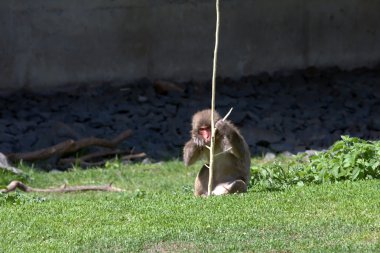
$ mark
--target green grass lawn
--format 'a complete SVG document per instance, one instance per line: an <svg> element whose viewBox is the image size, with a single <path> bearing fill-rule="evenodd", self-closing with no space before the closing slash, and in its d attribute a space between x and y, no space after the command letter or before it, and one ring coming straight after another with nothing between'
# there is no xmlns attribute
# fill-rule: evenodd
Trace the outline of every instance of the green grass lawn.
<svg viewBox="0 0 380 253"><path fill-rule="evenodd" d="M65 183L71 186L81 184L107 184L111 182L117 187L124 188L127 192L119 193L91 192L63 194L33 194L15 193L0 196L0 252L209 252L380 252L380 180L374 180L302 186L293 186L281 191L264 190L253 186L247 194L205 198L195 198L192 194L192 185L200 164L186 169L180 161L161 164L131 165L109 164L106 169L75 169L68 172L52 173L28 171L30 177L28 184L33 187L59 186ZM11 180L10 175L0 175L2 181Z"/></svg>

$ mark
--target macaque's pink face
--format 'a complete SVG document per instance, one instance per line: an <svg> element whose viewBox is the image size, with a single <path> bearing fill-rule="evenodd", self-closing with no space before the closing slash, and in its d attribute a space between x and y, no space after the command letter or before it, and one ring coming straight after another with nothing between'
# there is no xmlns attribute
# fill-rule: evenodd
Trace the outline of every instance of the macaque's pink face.
<svg viewBox="0 0 380 253"><path fill-rule="evenodd" d="M201 135L205 142L208 143L211 141L211 128L208 126L203 126L199 128L199 135Z"/></svg>

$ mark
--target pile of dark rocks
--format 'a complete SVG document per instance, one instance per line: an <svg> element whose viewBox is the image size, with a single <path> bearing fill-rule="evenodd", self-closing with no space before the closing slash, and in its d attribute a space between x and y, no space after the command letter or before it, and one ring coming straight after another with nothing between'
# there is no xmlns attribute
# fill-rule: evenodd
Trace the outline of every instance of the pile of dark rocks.
<svg viewBox="0 0 380 253"><path fill-rule="evenodd" d="M0 153L32 151L48 147L68 139L76 140L91 136L109 139L128 129L132 129L134 134L120 146L139 152L146 152L149 158L156 160L181 159L183 145L189 138L191 116L195 111L210 107L211 87L210 81L191 81L184 83L174 83L144 79L131 83L110 82L97 85L85 84L56 91L36 93L25 91L18 91L11 94L0 94ZM366 139L378 139L380 135L380 69L358 69L351 71L344 71L337 68L320 69L310 68L305 70L275 73L271 75L264 73L239 79L219 78L217 83L216 107L221 115L225 115L231 107L235 108L229 117L240 129L250 147L253 155L264 154L268 152L279 153L287 151L293 153L314 149L326 149L343 135L357 136Z"/></svg>

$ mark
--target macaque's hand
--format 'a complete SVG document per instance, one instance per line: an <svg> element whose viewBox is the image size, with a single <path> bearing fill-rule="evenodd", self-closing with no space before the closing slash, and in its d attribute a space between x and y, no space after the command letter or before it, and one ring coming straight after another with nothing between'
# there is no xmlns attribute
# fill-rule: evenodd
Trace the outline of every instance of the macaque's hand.
<svg viewBox="0 0 380 253"><path fill-rule="evenodd" d="M202 147L205 145L205 140L198 134L193 134L192 138L193 142L197 145L195 146Z"/></svg>
<svg viewBox="0 0 380 253"><path fill-rule="evenodd" d="M226 135L229 129L229 125L227 121L222 120L218 120L215 125L216 130L219 134L224 135Z"/></svg>

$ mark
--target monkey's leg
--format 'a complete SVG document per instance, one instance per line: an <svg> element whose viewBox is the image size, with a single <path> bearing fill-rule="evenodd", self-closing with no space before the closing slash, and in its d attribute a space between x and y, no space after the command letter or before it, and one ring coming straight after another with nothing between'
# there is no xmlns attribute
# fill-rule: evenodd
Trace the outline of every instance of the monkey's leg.
<svg viewBox="0 0 380 253"><path fill-rule="evenodd" d="M203 165L197 176L195 180L194 189L194 195L197 196L207 195L208 193L208 185L209 169L204 165Z"/></svg>
<svg viewBox="0 0 380 253"><path fill-rule="evenodd" d="M214 195L220 195L238 193L242 193L247 191L247 187L246 183L242 180L236 180L234 181L225 183L221 183L217 185L214 189L212 193Z"/></svg>
<svg viewBox="0 0 380 253"><path fill-rule="evenodd" d="M234 181L230 184L229 193L240 193L247 192L247 187L246 183L242 180L239 179Z"/></svg>

